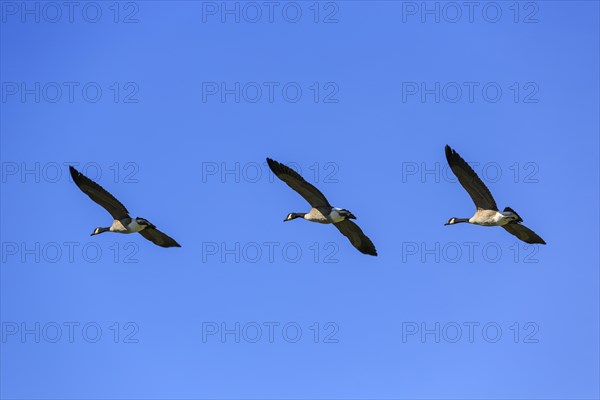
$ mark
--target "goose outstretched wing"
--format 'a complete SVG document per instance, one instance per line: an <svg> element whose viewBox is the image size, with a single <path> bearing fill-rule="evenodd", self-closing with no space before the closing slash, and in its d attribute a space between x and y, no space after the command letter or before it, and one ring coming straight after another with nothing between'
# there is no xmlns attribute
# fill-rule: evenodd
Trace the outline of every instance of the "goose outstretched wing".
<svg viewBox="0 0 600 400"><path fill-rule="evenodd" d="M155 228L147 227L139 232L143 237L149 240L155 244L162 247L181 247L175 240L164 233Z"/></svg>
<svg viewBox="0 0 600 400"><path fill-rule="evenodd" d="M347 237L353 246L358 249L362 253L370 255L377 256L376 248L372 242L363 232L358 225L351 221L347 219L342 221L334 224L343 235Z"/></svg>
<svg viewBox="0 0 600 400"><path fill-rule="evenodd" d="M510 233L518 238L523 241L530 244L546 244L546 242L538 235L533 231L525 226L518 223L514 222L501 226Z"/></svg>
<svg viewBox="0 0 600 400"><path fill-rule="evenodd" d="M295 171L287 166L269 158L267 158L267 162L273 173L290 187L302 196L313 208L326 207L331 207L327 199L316 187L309 183Z"/></svg>
<svg viewBox="0 0 600 400"><path fill-rule="evenodd" d="M114 220L118 220L130 217L129 213L125 206L112 195L98 184L87 177L77 170L72 166L69 167L71 176L76 185L95 202L100 205L110 213Z"/></svg>
<svg viewBox="0 0 600 400"><path fill-rule="evenodd" d="M463 187L468 193L478 209L491 210L498 210L495 200L489 190L470 166L457 152L446 145L445 150L447 161L453 172Z"/></svg>

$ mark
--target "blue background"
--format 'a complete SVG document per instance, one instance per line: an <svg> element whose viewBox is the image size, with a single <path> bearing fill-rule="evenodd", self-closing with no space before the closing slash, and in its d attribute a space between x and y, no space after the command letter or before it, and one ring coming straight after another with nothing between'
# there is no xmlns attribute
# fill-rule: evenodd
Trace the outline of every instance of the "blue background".
<svg viewBox="0 0 600 400"><path fill-rule="evenodd" d="M488 22L477 8L471 23L465 7L456 23L454 11L437 2L441 18L421 13L421 3L343 1L319 4L317 22L313 2L296 3L303 13L296 24L284 19L281 2L269 23L266 5L258 23L253 10L240 3L240 21L209 12L221 2L94 3L103 12L96 24L83 19L81 2L71 23L65 8L59 21L45 3L26 3L43 15L21 15L21 2L2 2L1 51L2 266L1 271L1 397L10 398L599 398L599 185L598 136L599 6L594 1L518 3L507 2L493 3L503 11L497 23ZM443 227L449 216L470 217L474 208L467 194L448 174L443 152L446 142L479 168L491 164L484 179L501 207L511 206L549 245L529 247L501 229L463 225ZM378 248L379 257L361 255L332 227L297 221L281 223L287 213L309 210L303 199L266 171L265 156L294 165L337 206L350 209ZM138 235L88 237L94 227L110 225L110 216L81 193L68 177L67 164L93 165L84 171L120 199L134 215L147 218L182 244L182 249L160 249ZM205 89L224 82L229 89L251 83L278 82L272 102L265 91L254 103L253 84L235 100L235 95L210 95ZM438 83L449 90L439 95L408 95L403 89ZM79 83L71 102L66 89L55 103L51 84ZM97 103L83 96L81 88L92 81L103 90ZM238 322L241 337L202 334L223 324L232 331ZM464 91L455 103L453 87L478 82L472 102ZM297 103L280 91L289 81L303 92ZM503 91L498 101L482 95L481 88L489 82ZM40 82L39 96L8 93L16 87L34 88ZM90 322L103 330L96 344L93 329L84 337L80 329ZM303 329L296 343L293 327L285 337L280 330L288 322ZM409 328L436 329L440 335L406 334ZM64 323L79 323L71 343ZM264 323L278 323L271 343ZM278 243L272 260L268 257L265 242ZM503 329L496 343L494 328L482 334L483 325ZM471 341L465 323L479 324ZM62 336L52 343L55 323L62 328ZM21 328L36 329L40 335L22 335ZM64 243L77 245L71 260ZM241 173L221 176L222 168L236 170ZM255 324L264 328L255 344ZM467 256L467 246L475 246L473 258ZM80 249L92 246L89 258ZM303 254L292 263L297 247ZM455 343L456 325L463 329ZM97 247L103 255L93 262ZM515 82L521 94L515 102Z"/></svg>

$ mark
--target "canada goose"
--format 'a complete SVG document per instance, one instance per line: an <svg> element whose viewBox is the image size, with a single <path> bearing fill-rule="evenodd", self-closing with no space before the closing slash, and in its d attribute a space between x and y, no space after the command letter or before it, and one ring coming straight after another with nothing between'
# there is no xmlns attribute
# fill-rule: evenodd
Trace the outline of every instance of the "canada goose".
<svg viewBox="0 0 600 400"><path fill-rule="evenodd" d="M461 157L457 152L446 145L445 150L447 161L449 165L461 184L471 197L477 208L475 214L470 218L450 218L446 225L452 225L458 223L466 222L483 226L501 226L507 231L521 240L527 243L534 244L546 244L545 241L534 232L520 223L524 220L511 208L507 207L501 212L498 209L496 203L489 190L469 165Z"/></svg>
<svg viewBox="0 0 600 400"><path fill-rule="evenodd" d="M292 220L296 218L303 218L309 221L325 224L334 224L339 231L349 239L353 246L363 253L369 255L378 256L374 245L358 226L349 219L357 219L350 211L343 209L332 207L324 195L315 187L306 181L297 173L289 167L267 157L267 162L273 173L290 187L302 196L313 208L307 213L289 213L283 222Z"/></svg>
<svg viewBox="0 0 600 400"><path fill-rule="evenodd" d="M110 213L114 220L110 227L98 227L92 232L91 236L99 234L107 231L119 233L131 233L138 232L144 237L159 246L164 247L181 247L175 240L157 229L154 225L144 218L131 218L126 208L113 196L99 185L78 171L73 166L69 166L70 173L73 180L77 186L95 202L103 207Z"/></svg>

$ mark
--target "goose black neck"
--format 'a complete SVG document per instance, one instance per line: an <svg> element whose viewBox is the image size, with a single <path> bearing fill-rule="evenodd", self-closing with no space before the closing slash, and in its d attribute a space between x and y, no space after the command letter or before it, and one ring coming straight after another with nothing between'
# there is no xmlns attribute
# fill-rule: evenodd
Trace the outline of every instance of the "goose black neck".
<svg viewBox="0 0 600 400"><path fill-rule="evenodd" d="M303 217L307 214L305 213L289 213L284 220L284 222L294 220L292 219L299 218L305 218Z"/></svg>
<svg viewBox="0 0 600 400"><path fill-rule="evenodd" d="M111 229L108 227L99 227L94 230L94 232L89 236L92 236L105 232L109 231Z"/></svg>

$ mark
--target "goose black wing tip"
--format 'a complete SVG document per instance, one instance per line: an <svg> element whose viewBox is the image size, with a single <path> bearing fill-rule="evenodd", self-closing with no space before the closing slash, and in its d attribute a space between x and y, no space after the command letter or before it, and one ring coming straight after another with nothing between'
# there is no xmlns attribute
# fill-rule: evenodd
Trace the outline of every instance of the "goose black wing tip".
<svg viewBox="0 0 600 400"><path fill-rule="evenodd" d="M359 248L358 249L364 254L372 256L378 256L377 250L375 246L371 240L363 233L363 235L366 239L367 243L365 243Z"/></svg>
<svg viewBox="0 0 600 400"><path fill-rule="evenodd" d="M534 239L535 240L528 241L524 241L528 244L533 245L546 245L546 243L543 239L539 239L542 241L538 241Z"/></svg>
<svg viewBox="0 0 600 400"><path fill-rule="evenodd" d="M369 247L365 248L357 247L355 246L357 250L358 250L363 254L373 256L378 256L377 250L375 248L371 248Z"/></svg>
<svg viewBox="0 0 600 400"><path fill-rule="evenodd" d="M289 175L295 178L300 181L304 181L304 178L300 174L290 167L273 159L267 158L267 162L270 168L275 175L279 176L282 174Z"/></svg>
<svg viewBox="0 0 600 400"><path fill-rule="evenodd" d="M171 238L170 237L171 241L164 247L175 247L180 248L182 247L178 242Z"/></svg>
<svg viewBox="0 0 600 400"><path fill-rule="evenodd" d="M457 154L455 150L451 148L447 143L445 146L445 152L446 158L449 164L450 164Z"/></svg>
<svg viewBox="0 0 600 400"><path fill-rule="evenodd" d="M83 190L81 185L85 185L88 180L93 185L99 185L95 182L88 178L81 172L77 170L74 166L70 165L69 170L71 177L73 181L79 188Z"/></svg>
<svg viewBox="0 0 600 400"><path fill-rule="evenodd" d="M81 174L78 170L76 170L74 166L70 165L69 164L69 168L70 174L74 179Z"/></svg>
<svg viewBox="0 0 600 400"><path fill-rule="evenodd" d="M78 186L86 182L90 182L90 184L95 185L101 187L98 183L92 180L85 175L80 171L75 168L74 166L70 165L69 168L70 174L73 180L73 182L77 184Z"/></svg>
<svg viewBox="0 0 600 400"><path fill-rule="evenodd" d="M282 164L268 157L267 156L266 160L269 167L273 172L277 172L276 171L281 169Z"/></svg>

